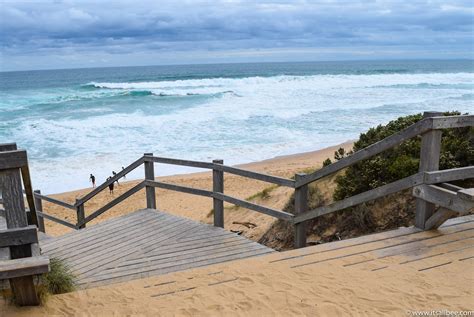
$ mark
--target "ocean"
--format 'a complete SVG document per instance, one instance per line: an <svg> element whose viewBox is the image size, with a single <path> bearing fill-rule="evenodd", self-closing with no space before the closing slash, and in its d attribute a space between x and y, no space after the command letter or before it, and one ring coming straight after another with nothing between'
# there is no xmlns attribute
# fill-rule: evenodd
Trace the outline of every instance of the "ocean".
<svg viewBox="0 0 474 317"><path fill-rule="evenodd" d="M278 63L163 66L8 72L0 72L0 143L15 142L28 153L34 188L46 193L55 193L91 186L88 182L89 174L93 173L100 183L114 171L119 171L146 152L161 156L209 161L223 158L226 164L237 164L301 152L315 150L356 138L370 127L385 123L400 116L422 112L428 110L474 112L474 61L458 61L381 61ZM155 171L158 176L199 170L157 164ZM140 170L126 178L142 178L144 172Z"/></svg>

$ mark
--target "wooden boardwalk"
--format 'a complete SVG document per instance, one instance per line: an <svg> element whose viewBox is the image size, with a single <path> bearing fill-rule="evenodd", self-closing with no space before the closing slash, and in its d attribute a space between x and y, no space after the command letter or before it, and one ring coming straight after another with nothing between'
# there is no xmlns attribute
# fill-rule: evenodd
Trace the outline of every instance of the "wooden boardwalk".
<svg viewBox="0 0 474 317"><path fill-rule="evenodd" d="M40 240L40 246L43 254L63 259L77 276L79 288L85 288L163 274L207 265L272 253L273 250L223 229L151 209L143 209L124 216L109 220L96 225L55 238Z"/></svg>
<svg viewBox="0 0 474 317"><path fill-rule="evenodd" d="M457 262L465 261L471 265L474 258L474 214L462 217L450 219L437 230L424 231L414 227L404 227L394 230L305 248L282 253L276 256L270 256L269 263L283 263L294 269L326 263L347 267L358 267L364 270L375 271L389 268L396 269L401 265L407 265L419 271L434 269L440 269L444 266Z"/></svg>
<svg viewBox="0 0 474 317"><path fill-rule="evenodd" d="M278 265L280 271L293 270L304 272L310 268L327 266L366 271L374 274L387 269L406 273L410 271L421 272L433 271L442 275L451 265L464 266L466 274L472 271L474 256L474 214L449 220L437 230L425 231L412 227L408 228L404 227L398 229L320 245L278 253L273 253L258 260L269 268ZM249 278L232 268L214 265L212 273L197 271L190 274L193 279L185 279L172 275L161 278L152 279L140 292L141 296L149 296L153 298L160 298L224 284L234 285L242 278ZM248 265L240 264L247 267L252 267L251 258ZM231 289L228 294L233 294Z"/></svg>

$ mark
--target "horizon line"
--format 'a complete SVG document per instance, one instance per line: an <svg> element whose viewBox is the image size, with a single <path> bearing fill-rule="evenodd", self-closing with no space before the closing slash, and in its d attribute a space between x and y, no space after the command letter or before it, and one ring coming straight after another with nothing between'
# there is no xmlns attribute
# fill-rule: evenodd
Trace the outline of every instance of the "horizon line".
<svg viewBox="0 0 474 317"><path fill-rule="evenodd" d="M3 73L32 72L50 71L73 70L99 69L120 68L152 67L179 66L223 65L244 64L278 64L291 63L295 64L300 63L324 63L347 62L368 62L399 61L403 62L404 61L469 61L474 62L474 58L382 58L380 59L351 59L329 60L311 60L289 61L255 62L233 62L217 63L213 62L205 63L178 63L146 65L109 66L95 67L84 67L62 68L29 69L25 70L0 70L0 74Z"/></svg>

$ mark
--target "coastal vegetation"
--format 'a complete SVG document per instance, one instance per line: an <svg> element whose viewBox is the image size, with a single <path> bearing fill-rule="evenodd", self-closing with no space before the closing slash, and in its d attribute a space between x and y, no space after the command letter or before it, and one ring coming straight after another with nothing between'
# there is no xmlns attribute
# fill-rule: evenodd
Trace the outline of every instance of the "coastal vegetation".
<svg viewBox="0 0 474 317"><path fill-rule="evenodd" d="M57 258L50 258L50 272L40 276L40 280L38 290L38 294L42 303L46 301L50 295L61 294L71 292L76 289L75 276L70 270L66 263L62 260Z"/></svg>

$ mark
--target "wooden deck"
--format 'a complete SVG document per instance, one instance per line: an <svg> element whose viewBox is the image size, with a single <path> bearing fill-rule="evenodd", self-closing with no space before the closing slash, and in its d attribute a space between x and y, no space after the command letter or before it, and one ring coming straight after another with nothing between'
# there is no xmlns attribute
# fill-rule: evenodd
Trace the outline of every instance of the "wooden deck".
<svg viewBox="0 0 474 317"><path fill-rule="evenodd" d="M96 225L55 238L40 240L41 251L52 258L57 257L65 260L77 277L80 288L87 288L107 284L163 274L218 263L272 253L273 250L223 229L151 209L143 209L124 216L109 220Z"/></svg>
<svg viewBox="0 0 474 317"><path fill-rule="evenodd" d="M269 263L283 263L294 269L326 263L347 267L357 266L363 270L374 271L390 268L395 269L399 266L409 264L413 268L419 271L442 268L455 262L466 261L471 265L474 258L474 214L462 217L450 219L437 230L424 231L414 227L405 227L394 230L331 243L285 252L276 257L272 256Z"/></svg>

